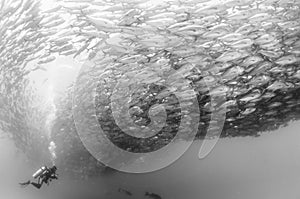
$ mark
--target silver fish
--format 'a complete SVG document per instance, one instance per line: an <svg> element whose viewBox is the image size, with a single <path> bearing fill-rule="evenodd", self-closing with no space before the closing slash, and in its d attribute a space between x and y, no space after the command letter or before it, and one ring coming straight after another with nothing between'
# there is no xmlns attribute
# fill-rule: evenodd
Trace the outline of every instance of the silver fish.
<svg viewBox="0 0 300 199"><path fill-rule="evenodd" d="M176 21L172 18L160 18L162 19L157 19L149 20L145 21L146 24L156 27L161 28L165 28L169 26L175 22Z"/></svg>
<svg viewBox="0 0 300 199"><path fill-rule="evenodd" d="M258 64L258 63L263 61L264 59L262 57L258 56L252 56L248 57L245 59L244 60L242 63L242 65L247 67L254 64Z"/></svg>
<svg viewBox="0 0 300 199"><path fill-rule="evenodd" d="M267 20L273 17L271 16L273 15L271 15L267 13L259 13L249 18L249 22L254 24L255 25L257 23L259 23Z"/></svg>
<svg viewBox="0 0 300 199"><path fill-rule="evenodd" d="M93 24L100 30L103 28L108 28L108 29L116 27L115 26L115 25L112 21L102 18L95 18L87 16L87 19Z"/></svg>
<svg viewBox="0 0 300 199"><path fill-rule="evenodd" d="M284 52L279 50L279 51L264 50L262 49L257 52L267 57L272 58L277 58L281 57L284 53Z"/></svg>
<svg viewBox="0 0 300 199"><path fill-rule="evenodd" d="M244 39L234 42L230 44L229 44L232 48L241 49L251 47L253 43L254 43L252 39L247 38L245 39Z"/></svg>
<svg viewBox="0 0 300 199"><path fill-rule="evenodd" d="M238 59L242 57L242 54L240 52L236 51L227 51L229 52L225 52L216 59L216 61L221 62L225 62L232 61Z"/></svg>
<svg viewBox="0 0 300 199"><path fill-rule="evenodd" d="M252 101L260 97L261 95L261 91L257 89L255 90L254 90L250 93L246 95L239 99L239 100L243 102L247 102Z"/></svg>
<svg viewBox="0 0 300 199"><path fill-rule="evenodd" d="M275 63L281 65L293 64L294 63L300 61L299 57L298 59L295 55L286 55L288 56L284 56L276 60Z"/></svg>
<svg viewBox="0 0 300 199"><path fill-rule="evenodd" d="M57 6L48 10L42 12L45 13L53 13L58 11L61 10L62 6L63 5L57 5Z"/></svg>
<svg viewBox="0 0 300 199"><path fill-rule="evenodd" d="M241 112L241 115L247 115L252 113L256 111L256 108L249 108L245 109L245 110Z"/></svg>
<svg viewBox="0 0 300 199"><path fill-rule="evenodd" d="M224 36L219 38L221 41L225 42L230 43L240 40L244 38L244 35L243 35L239 33L230 33L232 34L228 34Z"/></svg>
<svg viewBox="0 0 300 199"><path fill-rule="evenodd" d="M257 27L251 24L246 24L242 26L237 29L236 29L235 33L238 33L243 35L246 34L250 33L252 31L256 30Z"/></svg>
<svg viewBox="0 0 300 199"><path fill-rule="evenodd" d="M289 86L283 82L279 81L276 81L274 82L265 89L269 90L273 90L272 91L283 89L287 89Z"/></svg>
<svg viewBox="0 0 300 199"><path fill-rule="evenodd" d="M43 59L38 62L38 64L45 64L53 61L57 58L54 56L50 56L48 57Z"/></svg>
<svg viewBox="0 0 300 199"><path fill-rule="evenodd" d="M255 85L259 86L267 84L270 80L271 78L269 76L265 75L260 75L262 76L259 76L252 78L249 82L250 85Z"/></svg>
<svg viewBox="0 0 300 199"><path fill-rule="evenodd" d="M217 30L212 30L203 34L202 35L203 38L209 38L213 39L216 38L221 37L228 33L229 32L225 29L221 30L221 29Z"/></svg>
<svg viewBox="0 0 300 199"><path fill-rule="evenodd" d="M269 34L265 34L263 35L262 35L256 39L254 40L256 44L260 44L259 45L268 43L274 41L276 38Z"/></svg>

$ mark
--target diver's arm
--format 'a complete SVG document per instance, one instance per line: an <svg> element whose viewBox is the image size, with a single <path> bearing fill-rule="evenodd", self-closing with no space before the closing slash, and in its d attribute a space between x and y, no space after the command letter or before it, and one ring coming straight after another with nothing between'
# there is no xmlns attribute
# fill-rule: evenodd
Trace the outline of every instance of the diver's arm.
<svg viewBox="0 0 300 199"><path fill-rule="evenodd" d="M41 178L42 177L38 177L38 184L40 184Z"/></svg>
<svg viewBox="0 0 300 199"><path fill-rule="evenodd" d="M53 179L58 179L58 175L56 174L52 174L51 177Z"/></svg>

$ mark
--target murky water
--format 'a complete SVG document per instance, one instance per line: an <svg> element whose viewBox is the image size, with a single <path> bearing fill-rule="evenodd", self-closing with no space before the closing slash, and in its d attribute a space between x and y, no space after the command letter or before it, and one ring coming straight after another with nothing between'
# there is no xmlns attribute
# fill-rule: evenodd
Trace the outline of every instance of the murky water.
<svg viewBox="0 0 300 199"><path fill-rule="evenodd" d="M20 155L16 157L14 153L14 146L10 143L6 141L1 141L0 159L2 163L0 167L2 176L0 182L1 198L28 198L36 199L53 198L57 199L64 198L101 198L106 199L111 198L116 199L133 198L142 199L146 191L156 193L165 199L198 199L196 198L213 199L245 199L262 198L267 199L300 198L300 192L298 188L300 183L299 167L300 163L299 122L295 122L286 127L271 133L266 133L257 138L248 137L244 138L221 139L210 155L202 160L198 160L197 153L200 145L200 141L195 142L191 148L180 159L170 166L166 168L156 172L145 174L134 174L116 173L104 176L100 178L81 182L69 180L60 175L60 180L52 183L49 187L45 187L40 190L36 190L31 187L24 189L19 188L18 182L27 178L34 170L34 168L29 168ZM134 195L128 196L123 193L118 193L118 187L129 191Z"/></svg>

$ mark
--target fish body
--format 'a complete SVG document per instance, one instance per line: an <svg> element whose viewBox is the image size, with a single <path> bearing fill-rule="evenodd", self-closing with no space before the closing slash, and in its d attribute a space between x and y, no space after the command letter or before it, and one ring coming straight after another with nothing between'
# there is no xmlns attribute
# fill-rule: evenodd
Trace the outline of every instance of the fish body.
<svg viewBox="0 0 300 199"><path fill-rule="evenodd" d="M272 15L271 15L267 13L259 13L249 18L249 22L253 24L254 25L258 23L260 23L269 19L272 18Z"/></svg>
<svg viewBox="0 0 300 199"><path fill-rule="evenodd" d="M266 50L262 49L257 52L267 57L272 58L277 58L281 57L284 53L283 51L278 51Z"/></svg>
<svg viewBox="0 0 300 199"><path fill-rule="evenodd" d="M267 84L270 80L271 78L269 76L265 75L262 75L255 77L250 80L249 83L251 85L257 86L261 86Z"/></svg>
<svg viewBox="0 0 300 199"><path fill-rule="evenodd" d="M246 24L242 26L237 29L236 29L235 33L238 33L244 35L250 33L252 31L256 30L256 27L254 25L250 24Z"/></svg>
<svg viewBox="0 0 300 199"><path fill-rule="evenodd" d="M38 64L45 64L53 61L57 58L54 56L50 56L48 57L43 59L38 62Z"/></svg>
<svg viewBox="0 0 300 199"><path fill-rule="evenodd" d="M225 29L218 29L216 30L212 30L207 32L203 34L202 35L203 38L208 38L212 39L216 38L221 37L227 34L229 32Z"/></svg>
<svg viewBox="0 0 300 199"><path fill-rule="evenodd" d="M216 59L216 61L221 62L226 62L235 60L241 58L242 54L240 52L236 51L227 51L229 52L225 52Z"/></svg>
<svg viewBox="0 0 300 199"><path fill-rule="evenodd" d="M258 63L263 61L264 59L262 57L258 56L250 56L246 58L245 58L243 62L242 61L242 65L247 67L251 65L258 64Z"/></svg>
<svg viewBox="0 0 300 199"><path fill-rule="evenodd" d="M254 42L253 41L252 39L246 38L244 39L242 39L234 42L230 44L229 44L232 48L239 49L248 48L252 46Z"/></svg>
<svg viewBox="0 0 300 199"><path fill-rule="evenodd" d="M234 66L223 73L222 76L223 79L228 81L229 80L233 79L240 75L244 72L244 68L240 66Z"/></svg>
<svg viewBox="0 0 300 199"><path fill-rule="evenodd" d="M247 10L241 10L243 11L239 11L232 14L228 16L227 17L228 20L240 20L247 19L252 15L251 11Z"/></svg>
<svg viewBox="0 0 300 199"><path fill-rule="evenodd" d="M269 90L273 90L271 91L286 89L290 86L289 85L283 82L279 81L276 81L274 82L265 89Z"/></svg>
<svg viewBox="0 0 300 199"><path fill-rule="evenodd" d="M244 38L244 35L243 35L239 33L229 33L231 34L227 34L222 37L218 38L220 40L224 42L229 43L235 42Z"/></svg>
<svg viewBox="0 0 300 199"><path fill-rule="evenodd" d="M265 61L259 64L258 65L258 66L252 69L249 73L249 75L253 75L252 76L266 72L269 68L271 68L273 64L271 62Z"/></svg>
<svg viewBox="0 0 300 199"><path fill-rule="evenodd" d="M259 45L268 43L274 41L276 38L271 35L267 33L267 34L262 35L254 40L256 44L257 44Z"/></svg>
<svg viewBox="0 0 300 199"><path fill-rule="evenodd" d="M281 65L294 64L296 62L300 61L299 57L298 59L295 55L286 55L288 56L284 56L276 60L275 63Z"/></svg>
<svg viewBox="0 0 300 199"><path fill-rule="evenodd" d="M181 22L175 23L167 27L169 29L174 29L187 26L190 25L192 25L192 23L187 21L183 21L185 22ZM201 28L203 27L201 26L200 26Z"/></svg>
<svg viewBox="0 0 300 199"><path fill-rule="evenodd" d="M99 18L87 17L88 20L97 27L97 29L101 30L103 28L108 28L108 29L116 27L115 26L115 24L111 21L103 18Z"/></svg>
<svg viewBox="0 0 300 199"><path fill-rule="evenodd" d="M261 91L257 89L257 90L252 91L251 93L247 94L241 98L239 100L243 102L248 102L256 99L260 97L261 95Z"/></svg>
<svg viewBox="0 0 300 199"><path fill-rule="evenodd" d="M169 26L175 22L176 21L172 18L164 18L160 19L156 19L145 21L145 23L151 26L157 27L160 28L165 28Z"/></svg>
<svg viewBox="0 0 300 199"><path fill-rule="evenodd" d="M219 14L228 12L226 10L227 7L225 6L214 6L208 5L206 6L200 6L200 8L196 10L195 9L195 13L199 14L200 15L206 16L208 15Z"/></svg>

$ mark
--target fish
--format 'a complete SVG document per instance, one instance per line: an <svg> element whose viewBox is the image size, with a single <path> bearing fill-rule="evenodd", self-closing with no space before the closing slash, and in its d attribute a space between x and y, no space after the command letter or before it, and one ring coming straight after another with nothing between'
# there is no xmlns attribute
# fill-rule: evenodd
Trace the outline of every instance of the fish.
<svg viewBox="0 0 300 199"><path fill-rule="evenodd" d="M293 77L299 79L300 79L300 70L299 70L295 73L294 73Z"/></svg>
<svg viewBox="0 0 300 199"><path fill-rule="evenodd" d="M58 15L51 15L46 17L45 17L41 20L39 24L42 26L54 21L59 20L62 18Z"/></svg>
<svg viewBox="0 0 300 199"><path fill-rule="evenodd" d="M150 21L151 20L157 20L167 18L167 19L169 18L173 18L177 15L176 14L175 12L162 12L164 13L159 13L148 17Z"/></svg>
<svg viewBox="0 0 300 199"><path fill-rule="evenodd" d="M254 107L252 108L248 108L243 111L241 111L241 115L247 115L252 113L256 111L256 108Z"/></svg>
<svg viewBox="0 0 300 199"><path fill-rule="evenodd" d="M100 30L104 28L110 29L115 27L115 24L111 21L104 18L97 18L86 16L86 17L90 23L91 22L94 26L95 25L96 28Z"/></svg>
<svg viewBox="0 0 300 199"><path fill-rule="evenodd" d="M177 14L174 19L178 22L182 22L187 21L190 17L190 13L186 12L182 12L184 13Z"/></svg>
<svg viewBox="0 0 300 199"><path fill-rule="evenodd" d="M235 30L235 33L240 33L238 34L244 35L249 33L257 29L257 27L251 24L247 24L246 22L246 24L242 26Z"/></svg>
<svg viewBox="0 0 300 199"><path fill-rule="evenodd" d="M247 94L239 99L239 101L246 102L252 101L260 97L261 95L261 91L257 89L256 89L251 92L252 93Z"/></svg>
<svg viewBox="0 0 300 199"><path fill-rule="evenodd" d="M271 58L277 58L281 57L284 53L283 51L279 50L275 51L269 50L260 49L262 50L260 50L257 52L264 56Z"/></svg>
<svg viewBox="0 0 300 199"><path fill-rule="evenodd" d="M225 62L232 61L238 59L242 57L242 54L240 52L236 51L227 51L229 52L225 52L217 58L216 59L217 62Z"/></svg>
<svg viewBox="0 0 300 199"><path fill-rule="evenodd" d="M259 45L268 43L274 41L276 38L271 35L267 33L263 35L262 35L254 40L255 43Z"/></svg>
<svg viewBox="0 0 300 199"><path fill-rule="evenodd" d="M193 30L194 31L202 30L204 33L204 30L203 26L195 24L191 25L187 25L183 27L181 27L175 30L178 32L183 31Z"/></svg>
<svg viewBox="0 0 300 199"><path fill-rule="evenodd" d="M54 40L50 40L50 42L54 42L52 43L57 46L61 46L66 44L72 39L68 37L64 37L66 38L62 38Z"/></svg>
<svg viewBox="0 0 300 199"><path fill-rule="evenodd" d="M215 25L209 28L210 31L218 30L221 29L219 30L224 30L224 29L228 31L229 33L232 29L233 28L229 26L231 25L227 23L222 23Z"/></svg>
<svg viewBox="0 0 300 199"><path fill-rule="evenodd" d="M252 47L252 46L254 43L252 39L246 38L244 39L242 39L229 44L232 48L238 49L249 48L247 47Z"/></svg>
<svg viewBox="0 0 300 199"><path fill-rule="evenodd" d="M172 53L178 56L191 56L197 54L195 51L195 49L191 48L182 47L178 47L178 48L172 50Z"/></svg>
<svg viewBox="0 0 300 199"><path fill-rule="evenodd" d="M280 59L275 60L275 63L281 65L293 64L294 63L300 61L299 57L298 59L295 55L288 55L284 56L279 58Z"/></svg>
<svg viewBox="0 0 300 199"><path fill-rule="evenodd" d="M299 22L297 21L286 21L284 22L279 22L277 25L283 30L291 29L296 27L299 26Z"/></svg>
<svg viewBox="0 0 300 199"><path fill-rule="evenodd" d="M188 21L184 21L182 22L178 22L171 25L166 28L170 30L171 29L182 27L184 27L189 25L193 25L194 24ZM198 27L202 28L202 26L198 26Z"/></svg>
<svg viewBox="0 0 300 199"><path fill-rule="evenodd" d="M175 19L171 18L160 18L162 19L157 19L149 20L145 21L146 24L152 26L160 28L165 28L169 26L175 22Z"/></svg>
<svg viewBox="0 0 300 199"><path fill-rule="evenodd" d="M212 30L203 34L202 35L203 38L208 38L212 39L224 36L225 35L229 32L228 31L224 29L223 30L219 29L220 30ZM204 30L203 32L205 32Z"/></svg>
<svg viewBox="0 0 300 199"><path fill-rule="evenodd" d="M87 42L82 46L80 48L80 50L79 48L75 54L74 54L73 58L77 57L77 56L87 49L87 48L89 44L89 42Z"/></svg>
<svg viewBox="0 0 300 199"><path fill-rule="evenodd" d="M257 56L250 56L244 59L242 63L243 66L249 67L250 65L257 64L263 61L264 59L262 57L255 55Z"/></svg>
<svg viewBox="0 0 300 199"><path fill-rule="evenodd" d="M247 10L240 10L242 11L238 11L227 16L227 19L230 20L240 20L247 19L253 15L251 11Z"/></svg>
<svg viewBox="0 0 300 199"><path fill-rule="evenodd" d="M270 80L271 78L269 76L265 75L260 75L258 76L253 78L248 82L250 85L261 86L267 84Z"/></svg>
<svg viewBox="0 0 300 199"><path fill-rule="evenodd" d="M267 72L274 73L282 73L286 72L287 69L286 68L278 67L274 67L272 68Z"/></svg>
<svg viewBox="0 0 300 199"><path fill-rule="evenodd" d="M212 16L206 16L202 18L198 19L193 19L192 21L196 24L201 25L205 25L203 26L210 24L219 20L220 19L219 16L215 15L210 15Z"/></svg>
<svg viewBox="0 0 300 199"><path fill-rule="evenodd" d="M81 10L89 7L89 5L87 4L76 4L78 5L74 4L65 4L62 6L66 9L73 10Z"/></svg>
<svg viewBox="0 0 300 199"><path fill-rule="evenodd" d="M249 73L249 75L253 76L259 74L263 73L273 66L273 63L266 61L262 61L264 62L260 63L252 69Z"/></svg>
<svg viewBox="0 0 300 199"><path fill-rule="evenodd" d="M280 106L283 104L280 102L274 102L269 105L268 106L268 107L273 108L275 108Z"/></svg>
<svg viewBox="0 0 300 199"><path fill-rule="evenodd" d="M61 52L68 51L74 49L74 48L73 44L68 44L66 45L65 45L55 50L50 49L50 51L61 53Z"/></svg>
<svg viewBox="0 0 300 199"><path fill-rule="evenodd" d="M235 42L244 38L244 35L243 35L239 33L229 33L231 34L227 34L219 38L217 38L224 42L229 43Z"/></svg>
<svg viewBox="0 0 300 199"><path fill-rule="evenodd" d="M250 17L249 20L249 22L254 24L254 25L258 23L260 23L264 21L266 21L271 18L273 18L271 17L273 16L268 13L257 13L259 14L255 14L255 15Z"/></svg>
<svg viewBox="0 0 300 199"><path fill-rule="evenodd" d="M217 14L221 14L221 13L225 14L227 13L226 8L228 7L224 6L214 6L208 5L206 6L200 6L200 8L196 10L195 9L195 13L206 16L209 15Z"/></svg>
<svg viewBox="0 0 300 199"><path fill-rule="evenodd" d="M49 56L49 57L42 59L38 61L38 64L45 64L53 61L57 58L54 56Z"/></svg>
<svg viewBox="0 0 300 199"><path fill-rule="evenodd" d="M209 91L210 95L218 95L216 96L227 94L225 93L229 92L230 88L227 86L219 86L221 87L217 87Z"/></svg>
<svg viewBox="0 0 300 199"><path fill-rule="evenodd" d="M230 80L240 75L244 72L245 69L243 67L239 66L235 66L231 68L230 68L222 74L222 79L229 80Z"/></svg>
<svg viewBox="0 0 300 199"><path fill-rule="evenodd" d="M286 89L290 86L288 85L283 82L279 81L276 81L274 82L267 87L267 88L265 89L274 91L277 90Z"/></svg>
<svg viewBox="0 0 300 199"><path fill-rule="evenodd" d="M298 41L300 41L300 38L296 36L294 37L292 37L284 40L283 43L283 44L288 46L292 45Z"/></svg>
<svg viewBox="0 0 300 199"><path fill-rule="evenodd" d="M62 6L63 5L59 5L55 6L55 7L45 11L42 12L44 13L53 13L58 11L61 10Z"/></svg>
<svg viewBox="0 0 300 199"><path fill-rule="evenodd" d="M132 55L134 56L130 56L122 58L118 60L120 63L126 63L139 62L146 59L146 57L142 55Z"/></svg>

